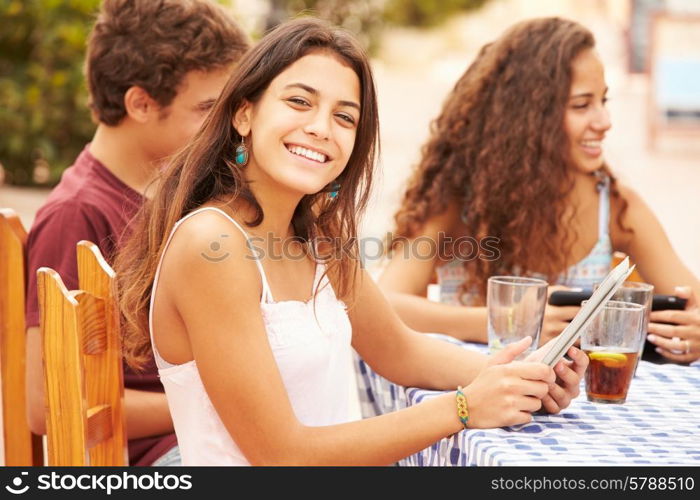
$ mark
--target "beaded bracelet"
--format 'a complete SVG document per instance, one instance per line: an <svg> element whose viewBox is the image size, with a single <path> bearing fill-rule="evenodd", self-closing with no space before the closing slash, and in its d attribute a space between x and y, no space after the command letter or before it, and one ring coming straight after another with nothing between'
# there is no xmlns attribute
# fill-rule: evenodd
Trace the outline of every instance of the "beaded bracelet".
<svg viewBox="0 0 700 500"><path fill-rule="evenodd" d="M462 391L462 387L458 387L456 392L457 414L459 418L465 429L467 429L467 425L469 418L469 412L466 397Z"/></svg>

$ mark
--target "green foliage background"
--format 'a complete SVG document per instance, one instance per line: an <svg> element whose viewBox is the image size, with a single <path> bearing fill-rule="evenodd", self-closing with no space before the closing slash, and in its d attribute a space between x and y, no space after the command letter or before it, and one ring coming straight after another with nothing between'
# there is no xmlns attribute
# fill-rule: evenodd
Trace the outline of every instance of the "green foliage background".
<svg viewBox="0 0 700 500"><path fill-rule="evenodd" d="M2 26L0 30L0 160L5 170L8 183L23 185L32 184L32 172L38 161L46 161L51 168L51 177L54 182L66 166L70 165L85 143L91 138L94 128L87 106L87 94L82 73L85 41L100 0L0 0L0 18Z"/></svg>
<svg viewBox="0 0 700 500"><path fill-rule="evenodd" d="M426 27L437 25L456 13L456 12L474 9L481 7L488 0L387 0L384 12L385 18L390 22L397 25L418 26Z"/></svg>
<svg viewBox="0 0 700 500"><path fill-rule="evenodd" d="M71 164L84 145L91 139L95 127L87 107L87 92L82 71L86 39L101 0L0 0L0 167L4 168L7 183L18 185L29 185L39 183L55 184L64 169ZM310 13L342 26L357 34L361 42L371 51L375 47L385 23L416 26L430 26L438 24L457 11L479 7L488 0L268 0L270 5L269 27L289 17ZM37 165L49 168L49 180L33 177ZM236 2L240 12L245 12L245 0ZM232 0L217 0L224 4L231 4Z"/></svg>

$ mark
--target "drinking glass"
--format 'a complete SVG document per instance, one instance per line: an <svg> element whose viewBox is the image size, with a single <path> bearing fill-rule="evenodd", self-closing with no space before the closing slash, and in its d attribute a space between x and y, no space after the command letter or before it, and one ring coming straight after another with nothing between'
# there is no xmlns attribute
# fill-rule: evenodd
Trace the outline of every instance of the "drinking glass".
<svg viewBox="0 0 700 500"><path fill-rule="evenodd" d="M498 351L507 345L518 341L527 336L531 336L533 340L529 349L519 356L520 360L537 348L546 304L548 283L542 279L507 276L495 276L488 279L487 288L488 334L489 351L493 353Z"/></svg>
<svg viewBox="0 0 700 500"><path fill-rule="evenodd" d="M643 331L645 306L629 302L609 301L593 320L584 330L581 337L581 348L589 356L589 365L585 375L585 383L588 400L601 403L621 403L625 401L644 337Z"/></svg>
<svg viewBox="0 0 700 500"><path fill-rule="evenodd" d="M641 343L634 371L635 374L644 350L645 342L645 337L648 331L648 327L653 298L654 287L650 284L638 282L625 282L613 295L610 299L616 301L629 302L642 305L645 307L643 327L643 339ZM594 290L600 285L596 284Z"/></svg>

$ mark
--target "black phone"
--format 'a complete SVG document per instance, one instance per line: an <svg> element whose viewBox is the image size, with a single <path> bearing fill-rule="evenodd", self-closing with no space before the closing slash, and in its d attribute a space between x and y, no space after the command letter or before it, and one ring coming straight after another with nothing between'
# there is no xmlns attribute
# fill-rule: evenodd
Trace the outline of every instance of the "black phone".
<svg viewBox="0 0 700 500"><path fill-rule="evenodd" d="M552 292L549 298L549 304L557 306L580 306L582 301L590 299L592 293L592 289L572 289L570 290L560 290Z"/></svg>
<svg viewBox="0 0 700 500"><path fill-rule="evenodd" d="M663 310L684 310L687 304L687 299L671 295L657 295L655 294L652 301L652 311Z"/></svg>
<svg viewBox="0 0 700 500"><path fill-rule="evenodd" d="M553 291L550 296L548 304L558 306L580 306L583 300L588 300L593 292L589 289L574 289L570 290ZM654 294L652 301L652 311L663 310L681 310L685 309L687 303L687 299L671 295L666 295Z"/></svg>

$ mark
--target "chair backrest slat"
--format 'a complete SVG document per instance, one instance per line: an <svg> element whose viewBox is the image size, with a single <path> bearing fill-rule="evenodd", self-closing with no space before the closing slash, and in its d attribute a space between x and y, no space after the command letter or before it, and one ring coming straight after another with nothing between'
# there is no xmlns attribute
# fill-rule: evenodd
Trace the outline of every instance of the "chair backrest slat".
<svg viewBox="0 0 700 500"><path fill-rule="evenodd" d="M128 464L123 407L123 379L117 310L113 292L114 273L93 243L82 241L77 246L79 284L80 290L71 292L65 289L58 275L51 269L43 268L38 270L47 393L47 430L50 465L62 466L69 465L119 466Z"/></svg>
<svg viewBox="0 0 700 500"><path fill-rule="evenodd" d="M0 209L0 365L2 385L3 435L4 443L4 463L8 466L20 466L43 465L43 454L41 437L32 434L29 428L27 417L26 384L25 375L26 339L25 316L25 280L24 247L26 243L27 233L17 215L10 209Z"/></svg>
<svg viewBox="0 0 700 500"><path fill-rule="evenodd" d="M79 288L87 294L85 298L78 298L82 305L89 295L95 298L95 304L85 302L84 329L84 354L91 354L84 357L85 368L91 375L87 380L87 399L89 407L109 406L112 432L111 437L90 448L91 463L98 464L127 465L128 461L125 433L125 418L123 410L123 397L124 393L121 346L119 331L118 313L115 299L114 286L115 273L107 263L96 245L88 241L80 241L77 246ZM88 319L101 305L103 311L94 314L103 320L96 322Z"/></svg>
<svg viewBox="0 0 700 500"><path fill-rule="evenodd" d="M83 354L97 355L103 353L107 348L107 326L104 320L105 316L105 303L104 299L87 294L82 293L75 296L81 306L82 314L79 315L79 327L83 330L82 344Z"/></svg>
<svg viewBox="0 0 700 500"><path fill-rule="evenodd" d="M83 364L80 349L81 344L78 327L78 301L67 290L57 272L52 269L43 267L37 271L37 280L41 314L44 373L46 382L47 434L48 464L54 466L89 465L86 449L87 405L83 396L84 392Z"/></svg>

